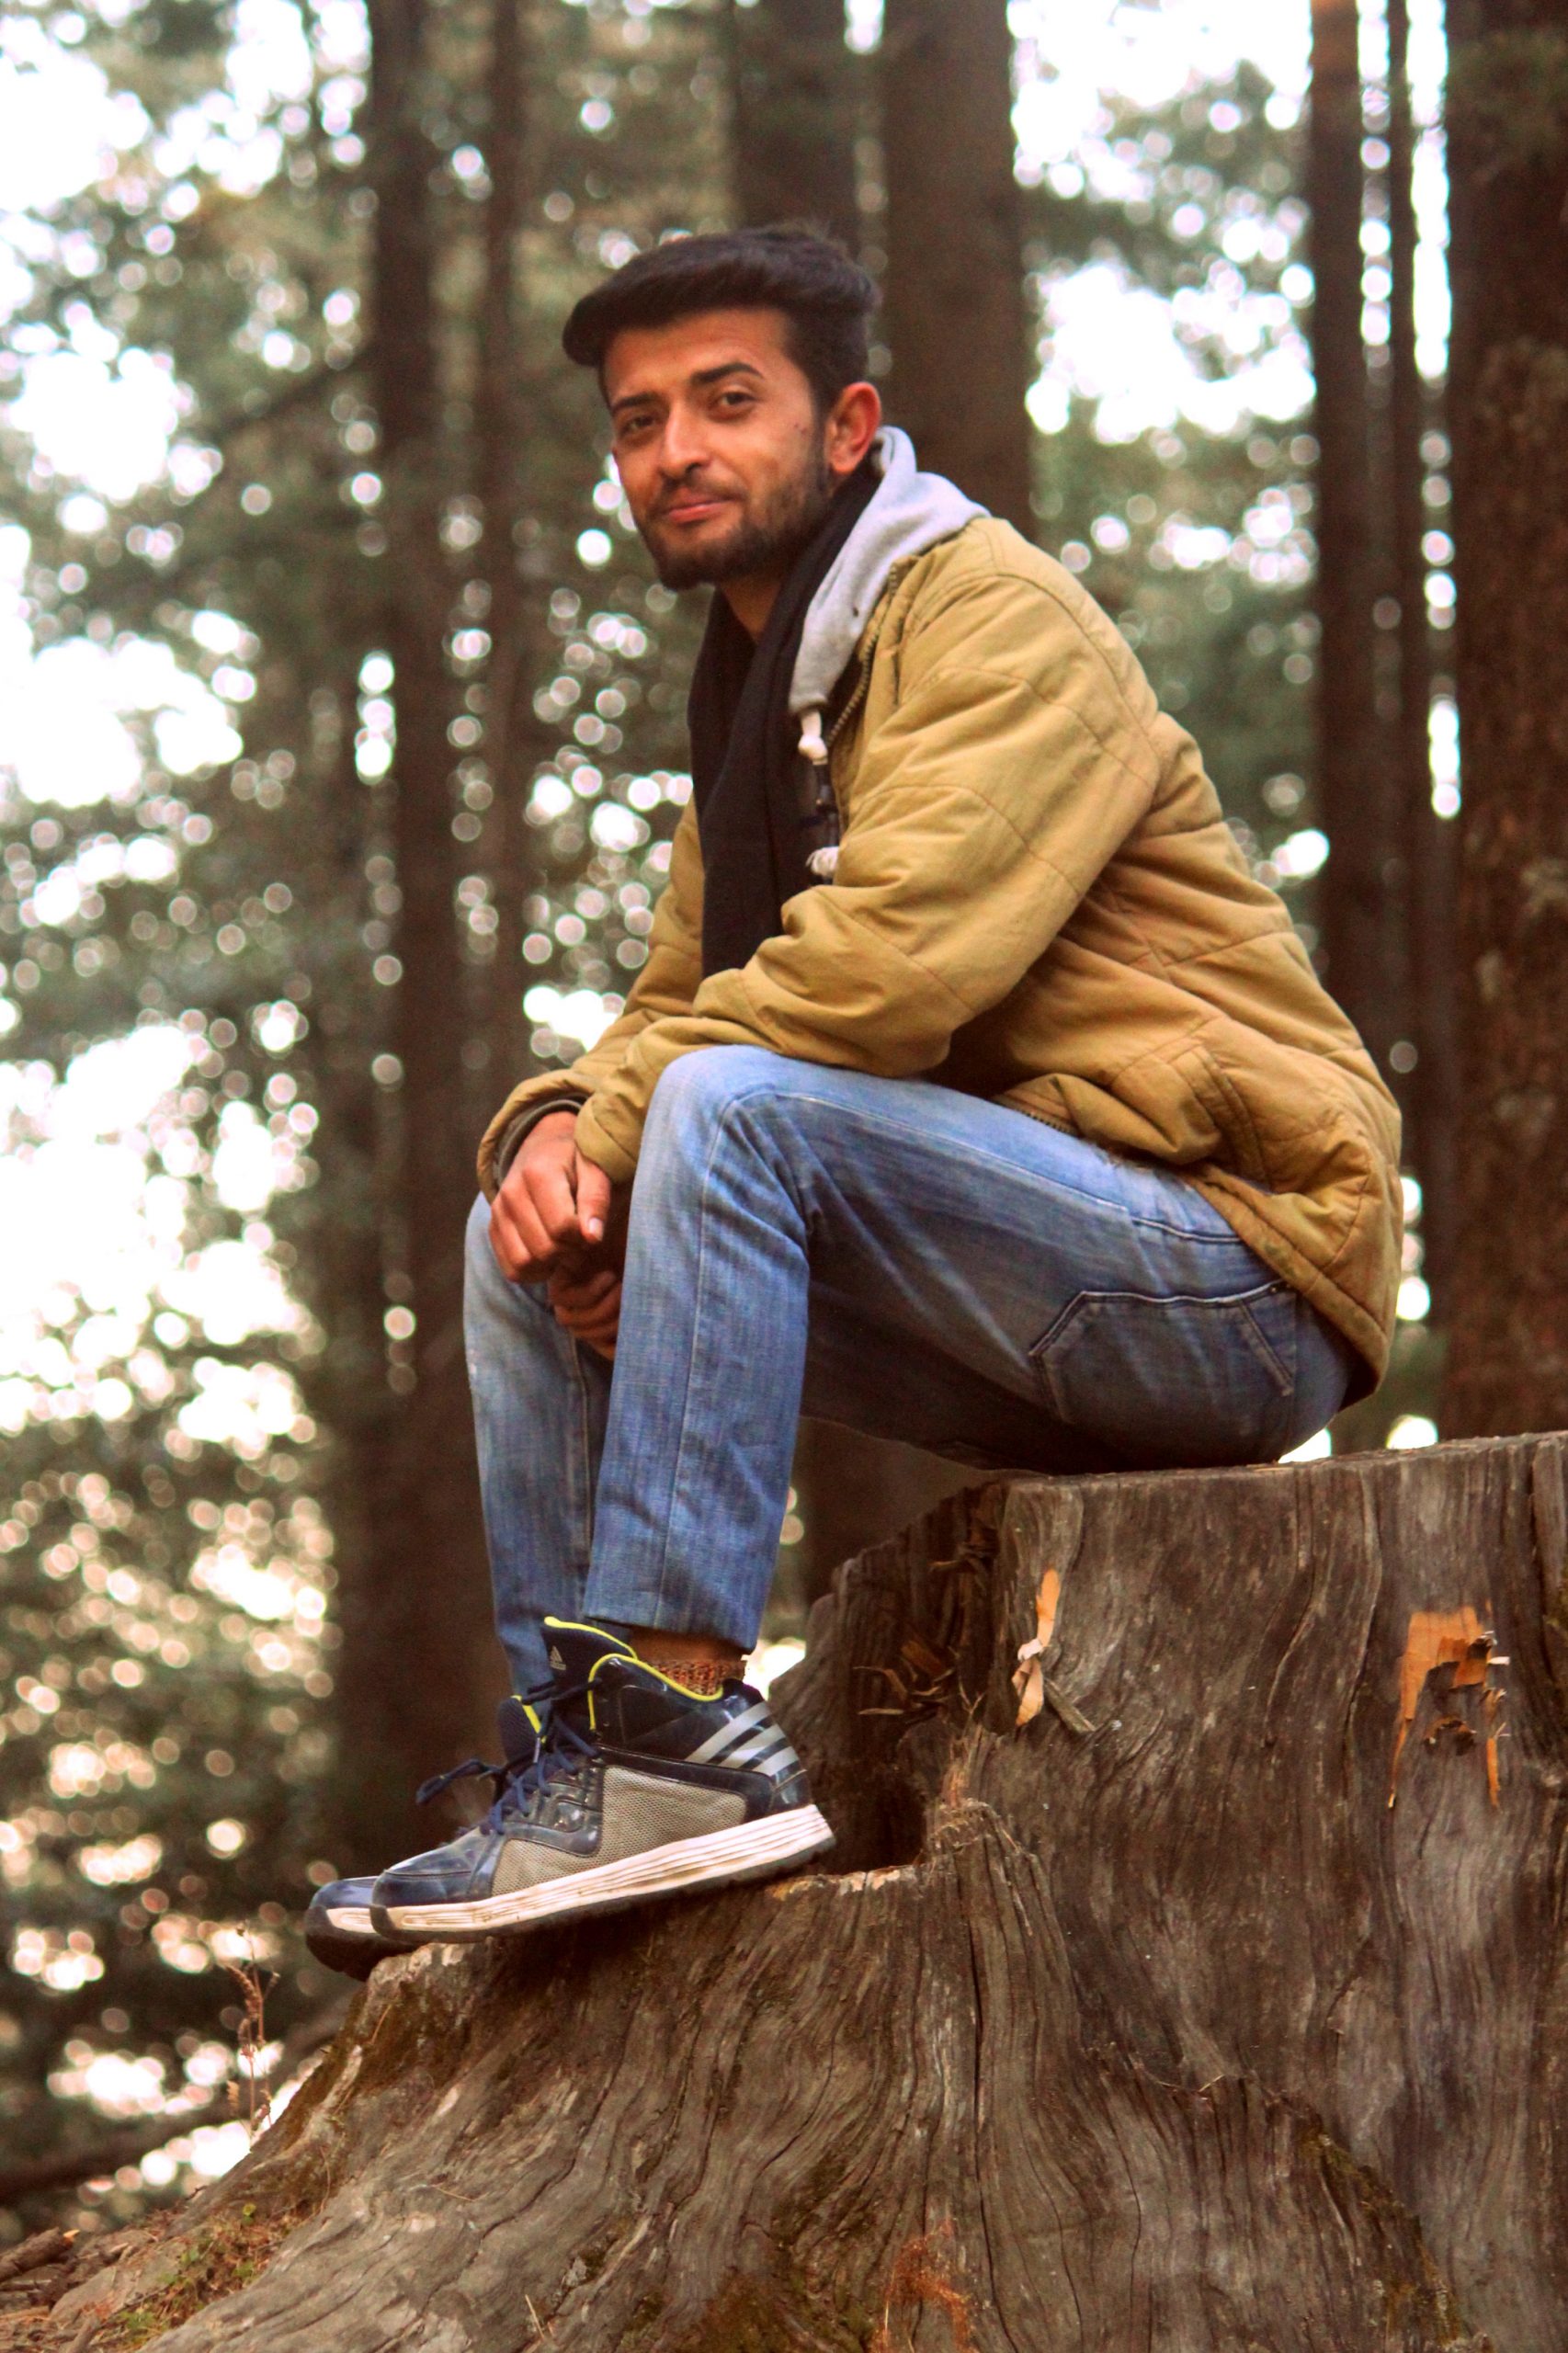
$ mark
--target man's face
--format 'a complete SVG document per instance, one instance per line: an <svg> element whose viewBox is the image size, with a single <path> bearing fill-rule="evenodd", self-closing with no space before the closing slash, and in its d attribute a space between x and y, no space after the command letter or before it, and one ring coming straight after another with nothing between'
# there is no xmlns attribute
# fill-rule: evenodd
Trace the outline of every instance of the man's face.
<svg viewBox="0 0 1568 2353"><path fill-rule="evenodd" d="M773 310L723 310L698 314L664 326L621 330L608 344L604 372L618 468L632 515L665 585L674 588L781 576L823 517L837 481L858 462L870 434L845 436L817 412L810 383L786 349L786 318Z"/></svg>

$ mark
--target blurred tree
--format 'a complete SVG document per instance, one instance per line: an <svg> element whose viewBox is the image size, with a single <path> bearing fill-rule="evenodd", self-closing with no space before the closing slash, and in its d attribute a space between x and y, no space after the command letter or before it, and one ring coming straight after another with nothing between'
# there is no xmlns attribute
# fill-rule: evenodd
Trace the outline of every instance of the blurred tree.
<svg viewBox="0 0 1568 2353"><path fill-rule="evenodd" d="M744 226L805 221L840 240L852 254L859 252L861 237L855 148L861 106L859 62L846 46L844 0L727 0L727 29L731 52L734 213Z"/></svg>
<svg viewBox="0 0 1568 2353"><path fill-rule="evenodd" d="M1416 226L1414 200L1414 143L1408 66L1409 0L1388 0L1390 323L1391 589L1397 607L1398 697L1395 769L1402 812L1409 956L1409 1029L1417 1059L1406 1090L1415 1122L1409 1154L1422 1187L1423 1269L1439 1322L1446 1317L1457 1195L1458 1093L1454 911L1454 828L1433 809L1430 729L1432 671L1426 585L1424 439L1434 407L1416 362Z"/></svg>
<svg viewBox="0 0 1568 2353"><path fill-rule="evenodd" d="M1022 529L1031 531L1031 426L1025 397L1033 373L1012 117L1012 43L1006 0L886 0L880 60L887 262L886 325L893 359L890 386L892 415L911 432L922 462Z"/></svg>
<svg viewBox="0 0 1568 2353"><path fill-rule="evenodd" d="M1327 984L1355 1022L1384 1074L1403 1024L1398 833L1387 764L1381 759L1375 694L1373 616L1378 551L1366 352L1362 337L1363 108L1357 0L1312 0L1311 109L1306 191L1311 209L1312 330L1318 465L1316 608L1322 631L1316 777L1320 809L1332 848L1321 896L1324 961Z"/></svg>
<svg viewBox="0 0 1568 2353"><path fill-rule="evenodd" d="M1460 1136L1460 1217L1442 1427L1451 1435L1554 1429L1568 1426L1568 751L1562 715L1568 703L1568 628L1562 551L1568 540L1568 34L1556 0L1450 0L1448 110L1454 310L1450 385L1458 600L1458 686L1463 753L1460 949L1462 1098Z"/></svg>
<svg viewBox="0 0 1568 2353"><path fill-rule="evenodd" d="M533 734L529 672L540 653L537 585L525 581L519 539L525 515L523 454L529 434L521 330L520 255L528 216L540 193L534 184L528 111L528 32L522 0L491 0L487 113L483 148L489 188L484 209L483 272L476 385L476 473L483 524L483 619L489 655L483 683L491 811L486 845L495 919L489 1024L479 1068L502 1074L524 1067L528 1033L522 1006L524 903L537 886L522 813Z"/></svg>
<svg viewBox="0 0 1568 2353"><path fill-rule="evenodd" d="M441 525L451 485L443 434L443 358L436 287L441 240L433 187L438 157L427 128L436 63L426 0L372 0L367 131L371 213L369 358L380 444L387 560L381 567L381 642L390 667L395 746L391 776L395 887L393 1037L403 1086L385 1195L411 1351L369 1498L375 1538L361 1578L347 1578L343 1588L339 1781L343 1845L357 1864L384 1859L410 1837L410 1790L428 1757L481 1734L496 1684L462 1337L462 1241L474 1188L463 1051L477 1027L459 938L449 729L460 705L444 649L454 590Z"/></svg>

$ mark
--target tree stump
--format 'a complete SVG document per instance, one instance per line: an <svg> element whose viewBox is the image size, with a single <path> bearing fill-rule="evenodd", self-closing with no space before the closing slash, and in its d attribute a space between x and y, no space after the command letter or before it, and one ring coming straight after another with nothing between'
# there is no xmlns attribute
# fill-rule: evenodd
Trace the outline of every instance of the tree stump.
<svg viewBox="0 0 1568 2353"><path fill-rule="evenodd" d="M191 2208L180 2229L197 2273L239 2222L277 2243L259 2277L176 2326L165 2352L692 2353L1560 2353L1568 2341L1568 1999L1563 1956L1568 1438L1547 1437L1254 1470L1007 1483L971 1492L842 1571L813 1615L809 1657L776 1694L841 1841L830 1870L519 1940L431 1948L379 1967L333 2052L241 2169Z"/></svg>

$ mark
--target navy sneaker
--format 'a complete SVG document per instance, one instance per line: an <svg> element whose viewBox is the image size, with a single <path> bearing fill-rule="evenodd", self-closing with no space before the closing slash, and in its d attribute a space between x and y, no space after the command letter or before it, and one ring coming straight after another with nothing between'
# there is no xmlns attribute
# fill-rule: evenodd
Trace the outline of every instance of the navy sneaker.
<svg viewBox="0 0 1568 2353"><path fill-rule="evenodd" d="M391 1955L414 1949L419 1938L383 1936L375 1931L369 1905L377 1879L373 1876L335 1880L315 1891L304 1917L304 1938L311 1954L327 1968L360 1981L368 1979L376 1963Z"/></svg>
<svg viewBox="0 0 1568 2353"><path fill-rule="evenodd" d="M517 1931L670 1894L773 1876L831 1847L834 1834L811 1801L804 1768L760 1694L735 1678L715 1698L694 1693L640 1659L627 1643L599 1628L546 1619L556 1673L547 1725L535 1759L509 1774L485 1819L449 1845L392 1867L376 1883L370 1911L377 1934L463 1940L498 1930Z"/></svg>
<svg viewBox="0 0 1568 2353"><path fill-rule="evenodd" d="M305 1914L304 1935L308 1950L324 1966L362 1982L383 1958L415 1949L424 1939L421 1936L379 1931L371 1917L371 1904L378 1874L332 1881L316 1891ZM511 1775L536 1756L544 1724L543 1702L551 1687L542 1689L502 1701L497 1722L506 1763L492 1767L477 1756L426 1780L416 1792L415 1803L425 1805L461 1779L489 1776L498 1791Z"/></svg>

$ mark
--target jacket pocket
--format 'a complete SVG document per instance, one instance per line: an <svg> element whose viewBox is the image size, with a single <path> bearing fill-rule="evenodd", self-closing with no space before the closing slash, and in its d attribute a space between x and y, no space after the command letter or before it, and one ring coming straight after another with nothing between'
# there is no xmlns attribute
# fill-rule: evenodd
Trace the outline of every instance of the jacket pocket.
<svg viewBox="0 0 1568 2353"><path fill-rule="evenodd" d="M1288 1443L1296 1379L1297 1293L1278 1281L1229 1296L1153 1298L1132 1292L1080 1291L1030 1351L1044 1402L1058 1419L1137 1461L1159 1467L1271 1460Z"/></svg>

